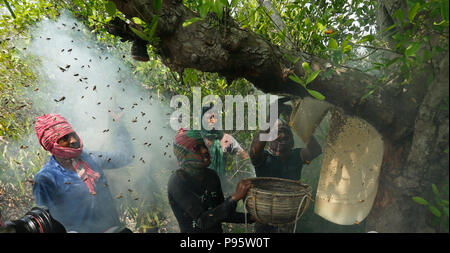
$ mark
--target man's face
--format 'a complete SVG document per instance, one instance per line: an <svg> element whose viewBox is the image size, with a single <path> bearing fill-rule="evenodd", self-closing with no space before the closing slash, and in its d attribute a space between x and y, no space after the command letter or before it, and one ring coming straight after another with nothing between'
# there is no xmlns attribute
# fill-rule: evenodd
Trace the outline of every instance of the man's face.
<svg viewBox="0 0 450 253"><path fill-rule="evenodd" d="M70 133L60 138L57 142L61 147L76 148L80 148L80 142L78 136L74 133Z"/></svg>
<svg viewBox="0 0 450 253"><path fill-rule="evenodd" d="M274 140L281 143L285 143L289 141L289 137L286 133L281 131L278 136L276 140Z"/></svg>
<svg viewBox="0 0 450 253"><path fill-rule="evenodd" d="M208 166L209 165L211 161L210 160L210 155L208 150L206 146L202 143L199 143L194 146L194 152L200 155L203 161L204 162L208 165L205 166Z"/></svg>

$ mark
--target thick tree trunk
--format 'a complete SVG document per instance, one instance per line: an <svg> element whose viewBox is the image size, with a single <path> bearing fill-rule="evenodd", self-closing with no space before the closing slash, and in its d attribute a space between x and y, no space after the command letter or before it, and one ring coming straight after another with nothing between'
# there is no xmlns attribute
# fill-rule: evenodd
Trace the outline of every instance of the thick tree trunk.
<svg viewBox="0 0 450 253"><path fill-rule="evenodd" d="M385 142L385 153L380 178L380 185L375 203L367 222L367 229L382 232L417 232L432 231L426 221L430 214L425 208L413 202L412 196L431 197L431 183L438 183L441 176L448 176L448 155L442 152L448 145L448 111L439 110L439 105L448 94L448 54L441 62L435 73L439 73L432 84L427 84L427 71L417 74L414 82L405 87L393 82L370 96L361 103L360 98L367 92L366 87L376 81L374 77L353 69L339 67L326 77L319 76L309 87L322 93L328 102L343 109L347 114L357 116L369 122L382 134ZM118 9L129 18L138 17L150 24L154 15L159 15L158 24L155 35L161 40L153 45L165 64L175 71L180 72L185 68L193 68L207 72L216 72L230 80L245 77L263 92L301 97L309 95L302 87L289 79L290 74L304 75L301 64L306 61L315 69L322 69L324 74L332 67L329 62L299 51L284 49L272 44L251 31L242 29L230 19L228 23L217 26L211 25L213 18L196 22L186 27L182 26L183 22L197 15L182 4L180 0L163 1L163 6L159 12L153 11L153 0L114 0ZM386 0L387 5L383 7L380 0L380 12L389 19L398 4L401 8L406 7L404 0L398 0L396 4ZM301 58L295 65L288 61L285 55L289 55L292 59Z"/></svg>
<svg viewBox="0 0 450 253"><path fill-rule="evenodd" d="M150 23L153 16L159 14L158 24L155 35L160 39L159 43L153 45L165 64L175 71L180 72L185 68L193 68L206 72L216 72L230 80L241 78L245 78L251 82L259 89L268 93L303 97L309 95L304 88L290 79L289 75L294 73L301 77L304 73L301 66L302 62L308 62L314 70L321 69L325 73L333 66L324 60L302 52L280 48L254 33L240 28L232 19L225 25L213 26L208 20L196 22L186 27L182 26L183 22L197 15L178 1L164 1L161 9L158 14L153 9L153 1L145 0L114 0L117 6L128 18L137 17ZM368 97L364 102L360 103L360 99L367 91L366 86L375 83L376 78L356 70L342 67L338 67L325 78L320 76L308 86L322 93L331 104L341 107L347 114L356 115L368 121L386 138L398 140L410 137L413 131L415 115L418 106L423 98L425 86L423 82L403 92L403 88L394 83ZM289 55L291 59L301 58L294 66L284 55ZM415 101L415 105L410 106L410 101Z"/></svg>

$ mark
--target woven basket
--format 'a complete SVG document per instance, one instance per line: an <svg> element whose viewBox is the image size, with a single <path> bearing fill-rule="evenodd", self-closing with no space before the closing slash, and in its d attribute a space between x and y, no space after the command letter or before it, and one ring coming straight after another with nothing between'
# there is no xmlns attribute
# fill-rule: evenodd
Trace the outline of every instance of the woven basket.
<svg viewBox="0 0 450 253"><path fill-rule="evenodd" d="M309 186L300 182L286 179L267 177L260 177L258 178L250 178L253 184L253 187L249 189L245 202L245 208L251 215L257 218L260 223L274 225L288 224L296 221L306 210L308 208L312 193L312 188Z"/></svg>

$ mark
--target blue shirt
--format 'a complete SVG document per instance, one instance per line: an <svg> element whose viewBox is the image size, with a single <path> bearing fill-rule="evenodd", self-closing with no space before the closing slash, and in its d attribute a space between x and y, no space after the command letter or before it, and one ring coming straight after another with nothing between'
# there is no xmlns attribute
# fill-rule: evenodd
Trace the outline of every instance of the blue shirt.
<svg viewBox="0 0 450 253"><path fill-rule="evenodd" d="M122 167L130 163L132 159L133 148L129 139L121 146L128 152L114 152L110 153L102 152L92 152L82 151L81 158L88 163L92 170L99 173L100 177L96 182L95 190L96 194L92 195L84 182L83 182L75 171L68 170L59 165L52 155L49 161L34 177L33 193L37 205L44 205L48 207L51 214L54 218L63 224L67 231L71 231L93 233L101 233L113 226L120 225L116 207L110 192L103 169L108 169ZM129 137L127 133L124 137Z"/></svg>

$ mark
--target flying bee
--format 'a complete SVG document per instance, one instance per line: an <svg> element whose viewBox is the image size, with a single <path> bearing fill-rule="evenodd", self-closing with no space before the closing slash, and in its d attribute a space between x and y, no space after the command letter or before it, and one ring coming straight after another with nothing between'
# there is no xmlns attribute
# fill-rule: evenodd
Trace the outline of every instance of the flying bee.
<svg viewBox="0 0 450 253"><path fill-rule="evenodd" d="M83 97L85 96L81 96L81 99L85 98Z"/></svg>
<svg viewBox="0 0 450 253"><path fill-rule="evenodd" d="M19 148L22 149L27 149L29 147L25 145L23 145Z"/></svg>
<svg viewBox="0 0 450 253"><path fill-rule="evenodd" d="M64 96L59 99L60 100L54 99L55 102L60 102L64 100L65 100L65 96Z"/></svg>
<svg viewBox="0 0 450 253"><path fill-rule="evenodd" d="M133 103L134 107L135 106L139 105L137 103Z"/></svg>
<svg viewBox="0 0 450 253"><path fill-rule="evenodd" d="M100 105L101 103L102 102L98 102L97 105Z"/></svg>
<svg viewBox="0 0 450 253"><path fill-rule="evenodd" d="M64 49L62 49L61 52L64 52Z"/></svg>
<svg viewBox="0 0 450 253"><path fill-rule="evenodd" d="M144 130L147 130L147 127L145 127Z"/></svg>
<svg viewBox="0 0 450 253"><path fill-rule="evenodd" d="M95 121L96 118L93 116L92 117Z"/></svg>
<svg viewBox="0 0 450 253"><path fill-rule="evenodd" d="M121 199L123 197L122 194L123 193L119 193L116 197L116 199Z"/></svg>
<svg viewBox="0 0 450 253"><path fill-rule="evenodd" d="M100 158L103 156L101 154L97 156Z"/></svg>
<svg viewBox="0 0 450 253"><path fill-rule="evenodd" d="M125 90L126 89L122 88L122 91L125 92Z"/></svg>
<svg viewBox="0 0 450 253"><path fill-rule="evenodd" d="M58 66L61 71L64 72L66 71L66 69L59 66Z"/></svg>
<svg viewBox="0 0 450 253"><path fill-rule="evenodd" d="M106 87L110 87L109 83Z"/></svg>
<svg viewBox="0 0 450 253"><path fill-rule="evenodd" d="M133 192L133 190L132 189L128 189L129 192Z"/></svg>
<svg viewBox="0 0 450 253"><path fill-rule="evenodd" d="M86 47L89 49L91 49L91 47L89 46Z"/></svg>
<svg viewBox="0 0 450 253"><path fill-rule="evenodd" d="M66 65L65 67L66 69L70 68L71 65Z"/></svg>
<svg viewBox="0 0 450 253"><path fill-rule="evenodd" d="M163 137L164 136L160 136L160 141Z"/></svg>
<svg viewBox="0 0 450 253"><path fill-rule="evenodd" d="M164 156L165 156L167 152L164 152Z"/></svg>
<svg viewBox="0 0 450 253"><path fill-rule="evenodd" d="M119 106L120 111L121 110L124 110L124 108Z"/></svg>
<svg viewBox="0 0 450 253"><path fill-rule="evenodd" d="M111 160L111 158L108 158L107 160L108 164Z"/></svg>
<svg viewBox="0 0 450 253"><path fill-rule="evenodd" d="M65 182L65 184L72 184L69 182Z"/></svg>
<svg viewBox="0 0 450 253"><path fill-rule="evenodd" d="M93 91L97 90L96 89L96 86L94 84Z"/></svg>
<svg viewBox="0 0 450 253"><path fill-rule="evenodd" d="M137 121L137 117L131 121L134 123L138 122Z"/></svg>
<svg viewBox="0 0 450 253"><path fill-rule="evenodd" d="M110 57L105 57L105 61L106 60Z"/></svg>
<svg viewBox="0 0 450 253"><path fill-rule="evenodd" d="M47 37L46 40L50 40L52 38Z"/></svg>
<svg viewBox="0 0 450 253"><path fill-rule="evenodd" d="M149 120L148 123L149 125L151 122L151 120Z"/></svg>
<svg viewBox="0 0 450 253"><path fill-rule="evenodd" d="M82 65L81 68L84 68L84 65Z"/></svg>
<svg viewBox="0 0 450 253"><path fill-rule="evenodd" d="M78 60L78 58L74 58L74 60Z"/></svg>
<svg viewBox="0 0 450 253"><path fill-rule="evenodd" d="M39 89L40 88L35 88L34 91L38 91Z"/></svg>
<svg viewBox="0 0 450 253"><path fill-rule="evenodd" d="M67 50L69 53L72 51L72 48L71 48Z"/></svg>
<svg viewBox="0 0 450 253"><path fill-rule="evenodd" d="M79 74L77 73L72 76L79 76Z"/></svg>
<svg viewBox="0 0 450 253"><path fill-rule="evenodd" d="M149 143L145 142L144 145L147 145Z"/></svg>

